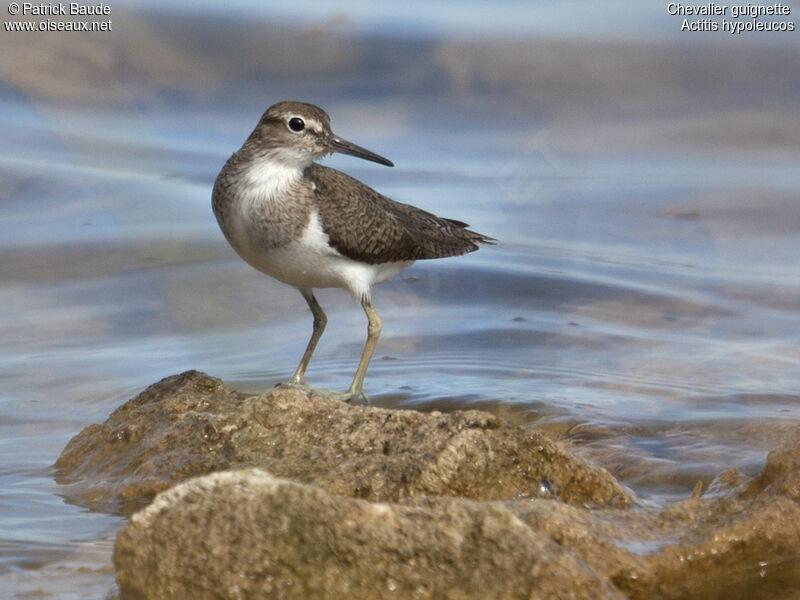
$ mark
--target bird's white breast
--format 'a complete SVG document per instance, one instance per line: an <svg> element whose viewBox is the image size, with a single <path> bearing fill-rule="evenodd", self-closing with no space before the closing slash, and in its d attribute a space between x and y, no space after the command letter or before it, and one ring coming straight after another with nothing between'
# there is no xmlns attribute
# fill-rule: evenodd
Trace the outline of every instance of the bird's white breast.
<svg viewBox="0 0 800 600"><path fill-rule="evenodd" d="M238 176L234 191L227 203L219 223L228 241L241 256L250 263L252 256L262 251L264 247L281 244L281 231L286 229L285 221L290 220L292 215L292 190L302 180L302 171L295 167L278 162L262 160L254 162Z"/></svg>
<svg viewBox="0 0 800 600"><path fill-rule="evenodd" d="M301 234L280 247L271 247L263 242L262 229L270 224L256 225L255 214L279 214L284 218L298 212L292 201L292 190L302 183L302 170L270 161L259 161L243 175L247 183L237 201L230 227L231 231L226 233L233 246L246 261L259 270L289 285L306 289L336 287L345 289L357 300L369 299L371 286L390 280L414 262L408 261L376 264L372 265L347 258L330 245L329 236L325 233L318 210L312 206L310 212L301 214L305 222ZM352 223L352 227L359 227L358 223Z"/></svg>

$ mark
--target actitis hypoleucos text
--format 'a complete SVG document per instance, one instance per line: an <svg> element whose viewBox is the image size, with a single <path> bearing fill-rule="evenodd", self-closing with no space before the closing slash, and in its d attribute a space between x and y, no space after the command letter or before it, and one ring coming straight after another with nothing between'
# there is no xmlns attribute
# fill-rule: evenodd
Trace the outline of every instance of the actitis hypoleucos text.
<svg viewBox="0 0 800 600"><path fill-rule="evenodd" d="M338 395L343 400L367 399L362 389L366 372L383 326L371 302L371 287L389 280L418 260L461 255L478 249L479 243L493 243L493 238L469 230L465 223L436 216L424 210L391 200L343 172L314 163L329 153L340 152L391 167L393 162L333 134L327 112L311 104L287 101L275 104L267 110L241 148L230 157L216 179L212 199L214 214L228 242L246 262L266 274L298 289L307 302L314 317L313 332L301 360L288 385L303 386L306 369L328 320L313 293L314 288L344 288L362 305L368 320L368 336L350 390Z"/></svg>

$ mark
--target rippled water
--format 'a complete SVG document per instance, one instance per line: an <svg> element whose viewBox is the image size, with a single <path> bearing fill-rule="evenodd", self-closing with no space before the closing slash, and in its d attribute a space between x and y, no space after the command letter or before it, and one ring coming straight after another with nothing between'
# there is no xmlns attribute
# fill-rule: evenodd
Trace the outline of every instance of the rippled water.
<svg viewBox="0 0 800 600"><path fill-rule="evenodd" d="M120 518L87 512L63 503L49 469L69 438L160 377L197 368L242 389L267 389L291 375L311 331L311 317L299 293L250 269L226 246L210 212L210 186L224 159L242 142L267 104L292 95L327 107L340 134L395 160L392 171L342 156L326 160L392 197L468 223L501 242L465 257L417 264L374 292L374 303L385 324L365 387L377 405L447 409L485 407L568 436L579 451L613 472L646 502L661 503L689 495L697 479L707 482L729 466L754 474L783 432L800 418L800 235L800 145L798 139L796 81L759 96L747 88L739 105L699 112L686 122L680 111L698 99L729 96L690 73L683 84L632 83L619 93L620 82L601 73L609 88L585 95L580 73L570 84L567 58L581 46L557 45L551 60L567 60L563 77L542 80L543 90L579 88L561 98L517 95L519 76L489 49L467 45L481 60L498 61L495 81L452 62L460 53L428 41L404 45L392 37L393 55L382 40L360 40L355 47L374 61L343 58L365 69L315 85L297 79L289 60L262 85L266 67L241 77L242 95L223 75L227 62L194 72L202 57L180 67L201 82L143 77L141 97L125 70L115 85L96 82L91 103L72 88L45 88L6 69L0 101L0 146L0 338L0 587L12 594L50 593L62 598L103 598L114 588L109 556ZM366 332L364 313L340 290L319 292L330 322L307 375L312 384L345 389L352 377ZM452 78L443 88L404 64L407 88L375 73L421 45ZM728 66L758 82L762 54L750 46ZM700 48L709 77L726 66ZM170 33L185 40L208 24L196 23ZM631 51L602 47L612 62ZM740 135L713 137L734 122ZM150 21L148 27L163 32L164 22Z"/></svg>

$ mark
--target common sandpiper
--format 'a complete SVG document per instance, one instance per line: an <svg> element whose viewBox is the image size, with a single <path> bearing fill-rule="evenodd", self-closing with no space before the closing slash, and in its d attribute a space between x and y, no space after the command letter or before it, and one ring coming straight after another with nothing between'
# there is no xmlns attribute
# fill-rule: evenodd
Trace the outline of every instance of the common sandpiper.
<svg viewBox="0 0 800 600"><path fill-rule="evenodd" d="M212 200L214 214L228 242L243 259L258 270L299 290L313 314L313 332L294 375L286 385L304 387L306 370L328 319L312 292L316 288L343 288L361 303L369 322L367 339L350 389L336 395L344 401L368 399L363 390L364 378L383 325L371 302L371 286L390 280L417 260L461 255L478 249L480 243L494 243L492 238L470 230L460 221L439 217L427 211L389 199L349 175L313 162L336 151L391 167L393 162L332 133L329 114L313 104L285 101L269 107L241 148L226 161L214 184Z"/></svg>

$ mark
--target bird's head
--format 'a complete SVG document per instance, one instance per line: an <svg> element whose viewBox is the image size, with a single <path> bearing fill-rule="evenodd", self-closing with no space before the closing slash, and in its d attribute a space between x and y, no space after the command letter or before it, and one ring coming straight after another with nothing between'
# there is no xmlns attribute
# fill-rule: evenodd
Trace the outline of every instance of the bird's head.
<svg viewBox="0 0 800 600"><path fill-rule="evenodd" d="M337 152L361 158L387 166L394 166L391 161L349 141L343 139L332 132L329 114L316 106L308 103L285 101L273 105L264 113L246 144L253 151L263 155L271 160L303 169L309 166L313 161L331 153Z"/></svg>

